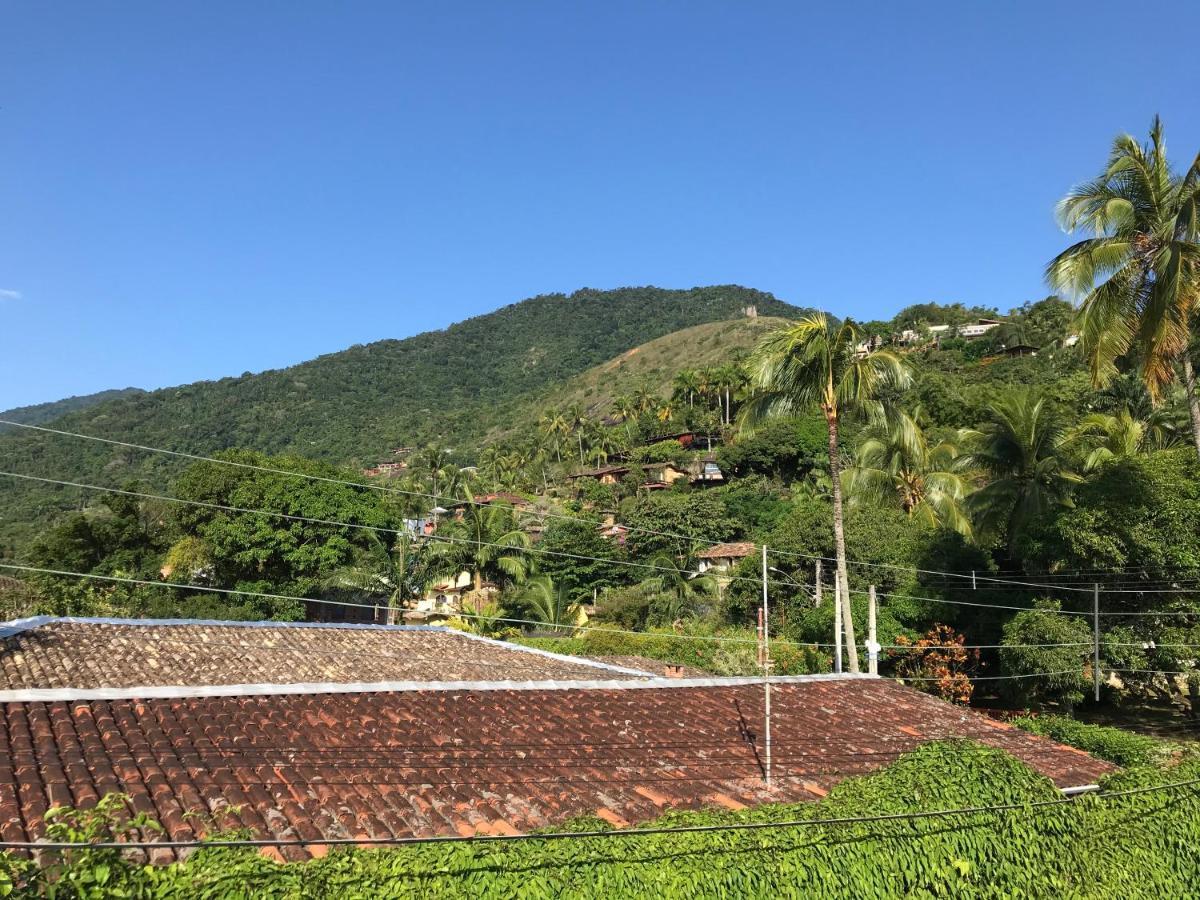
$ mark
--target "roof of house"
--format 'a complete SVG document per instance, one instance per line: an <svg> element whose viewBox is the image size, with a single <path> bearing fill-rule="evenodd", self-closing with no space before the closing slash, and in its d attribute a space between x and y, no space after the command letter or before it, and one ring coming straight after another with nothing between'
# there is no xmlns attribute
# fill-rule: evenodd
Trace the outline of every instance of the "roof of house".
<svg viewBox="0 0 1200 900"><path fill-rule="evenodd" d="M571 479L586 477L599 477L610 474L623 474L629 472L629 466L610 465L593 470L583 471L566 476Z"/></svg>
<svg viewBox="0 0 1200 900"><path fill-rule="evenodd" d="M272 622L247 623L182 620L60 619L41 617L0 626L0 701L34 690L69 691L71 699L106 689L204 687L238 685L477 681L481 680L585 680L638 677L630 670L617 671L582 659L560 656L445 628Z"/></svg>
<svg viewBox="0 0 1200 900"><path fill-rule="evenodd" d="M260 837L314 842L278 851L289 859L324 853L323 839L521 833L589 813L619 826L648 820L671 808L741 807L761 802L817 799L844 777L875 770L923 742L946 737L970 738L1009 751L1063 787L1093 783L1113 766L888 680L861 676L814 676L777 680L772 692L773 790L765 788L762 766L762 682L629 681L584 688L564 684L548 689L456 689L0 703L0 840L35 840L44 835L43 815L50 806L86 804L109 792L125 792L136 810L146 812L166 827L149 840L192 840L205 828L247 828ZM174 851L162 847L150 860L167 861Z"/></svg>
<svg viewBox="0 0 1200 900"><path fill-rule="evenodd" d="M748 557L756 552L756 545L751 542L730 542L717 544L704 550L697 554L698 558L703 559L734 558Z"/></svg>

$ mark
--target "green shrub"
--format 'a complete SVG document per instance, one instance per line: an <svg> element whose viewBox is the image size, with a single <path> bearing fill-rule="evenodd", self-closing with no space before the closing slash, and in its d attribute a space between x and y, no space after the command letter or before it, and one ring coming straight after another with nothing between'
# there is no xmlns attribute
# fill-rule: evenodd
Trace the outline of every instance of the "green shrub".
<svg viewBox="0 0 1200 900"><path fill-rule="evenodd" d="M669 628L652 629L634 634L600 628L583 630L574 638L520 638L517 643L562 654L587 656L639 656L671 663L690 666L719 675L757 675L755 633L747 629L711 629L692 623L682 635ZM832 661L816 647L782 641L772 641L773 673L780 675L799 675L830 671Z"/></svg>
<svg viewBox="0 0 1200 900"><path fill-rule="evenodd" d="M1167 745L1157 739L1118 728L1080 722L1069 717L1057 715L1023 716L1013 720L1013 724L1026 731L1050 738L1060 743L1080 749L1121 766L1129 767L1149 765L1161 761L1168 752Z"/></svg>
<svg viewBox="0 0 1200 900"><path fill-rule="evenodd" d="M828 897L1105 898L1192 897L1200 880L1200 791L1178 788L1111 797L1086 796L1065 803L1052 783L1003 751L960 741L927 744L872 775L845 780L819 803L764 806L740 811L670 812L651 825L665 827L832 820L980 806L1014 807L979 813L772 828L537 841L438 844L372 850L344 849L305 863L276 864L251 849L205 848L184 862L155 869L119 857L111 874L122 893L90 895L147 898L338 898L590 898ZM79 896L56 892L63 879L94 884L93 859L77 857L59 869L7 869L0 861L0 887L7 871L15 871L11 896ZM1200 761L1193 757L1171 770L1144 767L1105 779L1105 790L1137 790L1200 778ZM551 829L609 830L594 818Z"/></svg>

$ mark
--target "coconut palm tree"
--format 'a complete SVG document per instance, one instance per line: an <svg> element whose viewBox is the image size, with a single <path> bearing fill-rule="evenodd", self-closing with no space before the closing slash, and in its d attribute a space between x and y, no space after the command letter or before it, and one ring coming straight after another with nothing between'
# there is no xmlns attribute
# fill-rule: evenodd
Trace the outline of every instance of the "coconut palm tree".
<svg viewBox="0 0 1200 900"><path fill-rule="evenodd" d="M970 488L962 473L964 467L956 446L945 440L932 445L918 422L922 413L920 408L912 415L899 410L878 410L862 437L856 452L855 465L844 472L843 485L852 505L865 500L896 499L907 514L932 526L948 528L966 536L971 533L971 523L963 504Z"/></svg>
<svg viewBox="0 0 1200 900"><path fill-rule="evenodd" d="M858 327L850 320L836 327L824 313L813 313L766 335L746 363L752 394L742 408L742 423L748 427L769 416L792 416L814 405L823 412L827 425L838 583L851 672L859 671L848 585L840 472L839 423L844 411L871 403L883 388L903 388L911 381L908 369L898 356L884 349L859 355L856 348L863 339Z"/></svg>
<svg viewBox="0 0 1200 900"><path fill-rule="evenodd" d="M684 370L677 373L673 380L673 398L680 400L686 399L690 410L693 406L695 397L699 389L700 383L698 374L692 370Z"/></svg>
<svg viewBox="0 0 1200 900"><path fill-rule="evenodd" d="M658 398L650 389L647 385L643 384L636 389L632 396L637 414L643 414L655 409L658 403Z"/></svg>
<svg viewBox="0 0 1200 900"><path fill-rule="evenodd" d="M652 559L651 563L658 573L640 581L639 585L642 589L659 597L661 601L659 612L668 623L695 613L700 602L717 594L717 582L712 575L695 575L693 570L676 558L668 554L661 554Z"/></svg>
<svg viewBox="0 0 1200 900"><path fill-rule="evenodd" d="M578 446L580 464L584 465L585 459L584 442L585 434L592 422L586 411L579 403L571 405L565 413L565 418L569 426L569 430L575 434Z"/></svg>
<svg viewBox="0 0 1200 900"><path fill-rule="evenodd" d="M1200 403L1189 345L1200 296L1200 153L1182 176L1173 171L1168 160L1161 121L1156 116L1146 146L1127 134L1115 139L1106 168L1098 178L1073 189L1056 207L1060 224L1067 233L1082 232L1090 235L1059 254L1047 267L1046 278L1051 285L1082 299L1076 322L1095 383L1104 385L1117 371L1118 359L1133 357L1154 402L1175 378L1175 366L1181 363L1195 446L1200 454Z"/></svg>
<svg viewBox="0 0 1200 900"><path fill-rule="evenodd" d="M431 571L436 575L453 577L464 571L470 573L477 598L485 581L500 581L506 579L519 583L524 580L530 568L525 551L532 545L529 536L519 526L515 511L509 506L496 503L485 505L468 505L461 520L445 525L431 541L428 552Z"/></svg>
<svg viewBox="0 0 1200 900"><path fill-rule="evenodd" d="M539 575L526 580L516 598L526 607L530 619L557 630L578 625L581 607L579 603L571 600L563 586L557 585L549 575Z"/></svg>
<svg viewBox="0 0 1200 900"><path fill-rule="evenodd" d="M1072 431L1073 440L1084 454L1082 467L1084 472L1093 472L1111 460L1129 458L1145 452L1151 444L1150 430L1145 422L1134 418L1128 410L1122 410L1115 414L1094 413L1084 417Z"/></svg>
<svg viewBox="0 0 1200 900"><path fill-rule="evenodd" d="M1143 423L1149 443L1154 449L1164 449L1177 445L1187 430L1187 415L1177 401L1178 395L1170 402L1156 405L1151 399L1144 383L1136 376L1129 374L1114 379L1099 395L1097 404L1101 410L1116 414L1127 413L1130 418Z"/></svg>
<svg viewBox="0 0 1200 900"><path fill-rule="evenodd" d="M394 622L394 612L403 606L404 602L417 594L420 580L418 574L421 570L420 551L422 546L410 534L400 533L391 548L374 533L368 532L368 547L350 564L335 571L326 580L327 587L347 589L365 594L369 598L380 598L388 611L388 623Z"/></svg>
<svg viewBox="0 0 1200 900"><path fill-rule="evenodd" d="M964 433L971 446L962 463L980 471L988 482L972 495L969 504L975 514L977 533L1004 537L1010 558L1018 540L1030 524L1057 506L1069 505L1071 488L1082 479L1069 466L1072 432L1049 406L1045 397L1034 389L1016 389L998 399L988 410L990 419L977 431Z"/></svg>
<svg viewBox="0 0 1200 900"><path fill-rule="evenodd" d="M565 416L561 413L546 413L540 418L539 425L542 433L552 445L555 453L557 461L560 465L562 461L561 448L561 440L571 430Z"/></svg>

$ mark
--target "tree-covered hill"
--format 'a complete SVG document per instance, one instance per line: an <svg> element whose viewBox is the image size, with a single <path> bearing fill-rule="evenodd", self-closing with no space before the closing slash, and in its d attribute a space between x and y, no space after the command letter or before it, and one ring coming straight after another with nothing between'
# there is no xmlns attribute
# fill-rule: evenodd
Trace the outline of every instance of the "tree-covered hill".
<svg viewBox="0 0 1200 900"><path fill-rule="evenodd" d="M647 287L542 295L436 331L358 346L288 368L180 386L107 401L54 419L57 427L141 444L204 453L233 447L292 453L343 463L371 462L392 447L436 442L457 448L479 445L486 434L544 390L655 338L697 325L737 318L751 305L760 316L796 316L799 310L767 293L737 286L712 286L679 291ZM50 435L25 433L0 436L0 467L55 478L115 484L132 477L151 478L175 467L168 459ZM0 548L9 547L79 499L70 492L0 479Z"/></svg>
<svg viewBox="0 0 1200 900"><path fill-rule="evenodd" d="M74 396L60 400L14 408L0 412L0 419L29 424L43 424L62 417L70 413L86 409L108 401L134 396L144 393L141 389L130 387L128 388L107 390L85 395ZM9 426L0 424L0 434L19 430Z"/></svg>

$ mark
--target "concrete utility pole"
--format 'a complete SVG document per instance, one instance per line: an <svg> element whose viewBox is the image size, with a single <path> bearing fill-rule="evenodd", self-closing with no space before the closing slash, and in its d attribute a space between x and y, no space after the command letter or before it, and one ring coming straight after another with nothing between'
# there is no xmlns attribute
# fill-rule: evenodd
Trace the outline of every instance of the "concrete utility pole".
<svg viewBox="0 0 1200 900"><path fill-rule="evenodd" d="M871 584L869 588L868 633L867 647L868 651L868 670L870 675L878 675L878 663L880 646L877 640L877 602L875 585Z"/></svg>
<svg viewBox="0 0 1200 900"><path fill-rule="evenodd" d="M840 594L841 590L838 572L835 569L835 595L834 599L835 617L835 642L834 672L838 674L842 673L843 639L843 614Z"/></svg>
<svg viewBox="0 0 1200 900"><path fill-rule="evenodd" d="M764 736L765 740L765 762L764 769L766 786L769 790L772 786L771 709L771 695L770 672L771 663L769 651L768 586L768 571L767 548L765 543L762 548L762 604L761 613L762 625L761 632L762 636L765 720Z"/></svg>
<svg viewBox="0 0 1200 900"><path fill-rule="evenodd" d="M1100 675L1100 630L1099 605L1100 589L1098 583L1094 583L1094 601L1093 608L1094 642L1093 676L1094 692L1094 700L1099 702L1101 682Z"/></svg>

